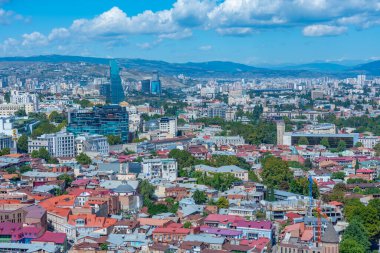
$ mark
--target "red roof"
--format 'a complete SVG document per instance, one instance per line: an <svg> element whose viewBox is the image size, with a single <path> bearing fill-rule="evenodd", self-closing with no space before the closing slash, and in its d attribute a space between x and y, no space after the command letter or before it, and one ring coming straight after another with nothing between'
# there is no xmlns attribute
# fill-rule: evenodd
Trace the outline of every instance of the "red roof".
<svg viewBox="0 0 380 253"><path fill-rule="evenodd" d="M238 221L244 221L244 219L242 217L233 215L227 215L215 214L211 214L206 217L205 222L216 222L225 224L228 223L232 223Z"/></svg>
<svg viewBox="0 0 380 253"><path fill-rule="evenodd" d="M42 236L36 239L34 239L31 241L38 242L52 242L58 244L64 244L66 240L66 235L65 233L61 233L55 232L46 231Z"/></svg>
<svg viewBox="0 0 380 253"><path fill-rule="evenodd" d="M158 227L153 230L153 234L157 233L174 234L190 234L191 230L192 229L180 228L162 227Z"/></svg>

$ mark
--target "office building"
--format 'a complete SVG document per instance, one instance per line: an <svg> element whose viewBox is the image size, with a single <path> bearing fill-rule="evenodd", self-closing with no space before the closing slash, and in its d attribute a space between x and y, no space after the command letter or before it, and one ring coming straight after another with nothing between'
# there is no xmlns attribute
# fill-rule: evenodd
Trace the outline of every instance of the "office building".
<svg viewBox="0 0 380 253"><path fill-rule="evenodd" d="M104 97L105 97L107 103L111 102L111 88L110 83L103 83L99 85L99 94Z"/></svg>
<svg viewBox="0 0 380 253"><path fill-rule="evenodd" d="M13 104L22 104L20 105L29 104L33 104L33 109L34 111L38 111L38 107L39 103L37 95L32 93L16 90L11 90L10 95L10 103Z"/></svg>
<svg viewBox="0 0 380 253"><path fill-rule="evenodd" d="M285 132L283 136L283 145L287 145L289 146L294 145L298 145L299 140L304 137L308 140L308 145L320 145L322 140L322 139L326 138L329 142L330 148L337 148L338 144L341 140L345 142L346 144L346 148L351 148L355 146L355 145L359 140L359 135L358 133L346 134L315 134L307 132Z"/></svg>
<svg viewBox="0 0 380 253"><path fill-rule="evenodd" d="M177 119L175 118L170 118L164 117L159 120L159 127L160 133L166 135L166 138L172 138L176 137L177 133Z"/></svg>
<svg viewBox="0 0 380 253"><path fill-rule="evenodd" d="M177 177L177 163L175 159L144 159L142 163L143 173L143 178L151 179L154 178L158 178L167 180L171 181L175 181Z"/></svg>
<svg viewBox="0 0 380 253"><path fill-rule="evenodd" d="M0 116L13 116L15 113L16 112L20 110L25 110L26 114L28 114L35 111L34 107L35 108L34 104L30 103L24 104L18 104L10 103L8 104L0 104Z"/></svg>
<svg viewBox="0 0 380 253"><path fill-rule="evenodd" d="M276 122L277 132L277 145L283 145L283 138L285 131L285 122L283 121L278 121Z"/></svg>
<svg viewBox="0 0 380 253"><path fill-rule="evenodd" d="M152 94L159 95L161 94L161 81L160 81L158 72L154 72L153 78L150 84L150 89Z"/></svg>
<svg viewBox="0 0 380 253"><path fill-rule="evenodd" d="M151 83L149 79L145 80L142 80L141 83L141 91L144 93L150 93L151 87Z"/></svg>
<svg viewBox="0 0 380 253"><path fill-rule="evenodd" d="M118 104L123 101L125 97L121 81L120 74L120 70L118 64L116 60L111 60L110 63L110 78L111 82L110 93L110 102L113 104Z"/></svg>
<svg viewBox="0 0 380 253"><path fill-rule="evenodd" d="M74 135L71 133L58 132L60 133L49 134L45 134L38 137L35 140L31 139L28 140L28 152L30 153L41 148L45 148L51 156L56 157L75 157L75 146Z"/></svg>
<svg viewBox="0 0 380 253"><path fill-rule="evenodd" d="M14 142L12 139L12 136L4 135L5 134L0 134L0 150L5 148L9 148L11 149L15 147Z"/></svg>
<svg viewBox="0 0 380 253"><path fill-rule="evenodd" d="M18 134L18 130L17 129L13 127L13 118L9 117L1 117L0 120L0 134L9 135L7 136L12 136L13 138L17 138Z"/></svg>
<svg viewBox="0 0 380 253"><path fill-rule="evenodd" d="M213 118L214 117L219 117L223 119L227 118L226 117L227 106L224 104L211 104L207 109L207 117Z"/></svg>
<svg viewBox="0 0 380 253"><path fill-rule="evenodd" d="M105 136L94 134L81 134L75 138L76 148L76 154L79 154L85 152L95 152L99 153L103 155L108 155L109 151L109 144L107 139Z"/></svg>
<svg viewBox="0 0 380 253"><path fill-rule="evenodd" d="M122 107L118 105L106 105L104 106L95 107L91 110L81 110L73 111L69 113L69 124L67 130L77 136L84 133L93 134L97 134L105 136L112 135L116 136L120 136L123 143L128 142L129 126L128 114L125 107Z"/></svg>

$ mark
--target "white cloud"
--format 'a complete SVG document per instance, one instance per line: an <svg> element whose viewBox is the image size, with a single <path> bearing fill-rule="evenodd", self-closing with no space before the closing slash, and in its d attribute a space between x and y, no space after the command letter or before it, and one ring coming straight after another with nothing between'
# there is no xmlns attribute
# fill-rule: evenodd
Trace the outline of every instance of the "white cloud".
<svg viewBox="0 0 380 253"><path fill-rule="evenodd" d="M347 32L347 27L339 26L326 25L320 24L316 24L318 25L312 25L308 26L303 29L303 34L306 36L312 37L327 36L336 36Z"/></svg>
<svg viewBox="0 0 380 253"><path fill-rule="evenodd" d="M70 31L68 29L64 28L54 28L50 33L48 36L48 40L50 41L66 39L66 38L70 37Z"/></svg>
<svg viewBox="0 0 380 253"><path fill-rule="evenodd" d="M231 28L217 28L216 30L219 34L223 35L232 36L245 36L250 35L253 33L253 29L248 27L233 27Z"/></svg>
<svg viewBox="0 0 380 253"><path fill-rule="evenodd" d="M204 46L200 46L199 49L200 50L204 51L208 51L212 49L212 46L210 45L202 45Z"/></svg>
<svg viewBox="0 0 380 253"><path fill-rule="evenodd" d="M48 38L44 35L39 32L33 32L31 33L22 35L23 40L21 44L23 45L21 46L31 46L29 47L36 46L44 46L48 44Z"/></svg>

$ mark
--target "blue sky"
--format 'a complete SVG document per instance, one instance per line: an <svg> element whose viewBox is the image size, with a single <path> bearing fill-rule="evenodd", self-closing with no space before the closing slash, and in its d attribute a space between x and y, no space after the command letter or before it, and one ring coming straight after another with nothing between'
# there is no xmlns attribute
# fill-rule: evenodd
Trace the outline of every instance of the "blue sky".
<svg viewBox="0 0 380 253"><path fill-rule="evenodd" d="M0 0L0 56L24 56L46 54L58 54L109 57L119 57L153 59L175 62L221 60L232 61L255 65L264 65L288 63L301 63L317 61L340 61L357 60L366 61L380 58L380 0L189 0Z"/></svg>

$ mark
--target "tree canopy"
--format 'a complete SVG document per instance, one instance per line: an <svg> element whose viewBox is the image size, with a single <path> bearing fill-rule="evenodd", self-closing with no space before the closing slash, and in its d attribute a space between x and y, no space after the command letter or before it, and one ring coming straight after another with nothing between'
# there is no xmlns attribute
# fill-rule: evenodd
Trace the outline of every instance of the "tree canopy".
<svg viewBox="0 0 380 253"><path fill-rule="evenodd" d="M287 190L289 188L289 184L293 178L293 175L286 161L284 161L280 158L279 158L272 156L267 156L269 157L265 157L262 161L262 171L261 176L265 185L279 189Z"/></svg>

